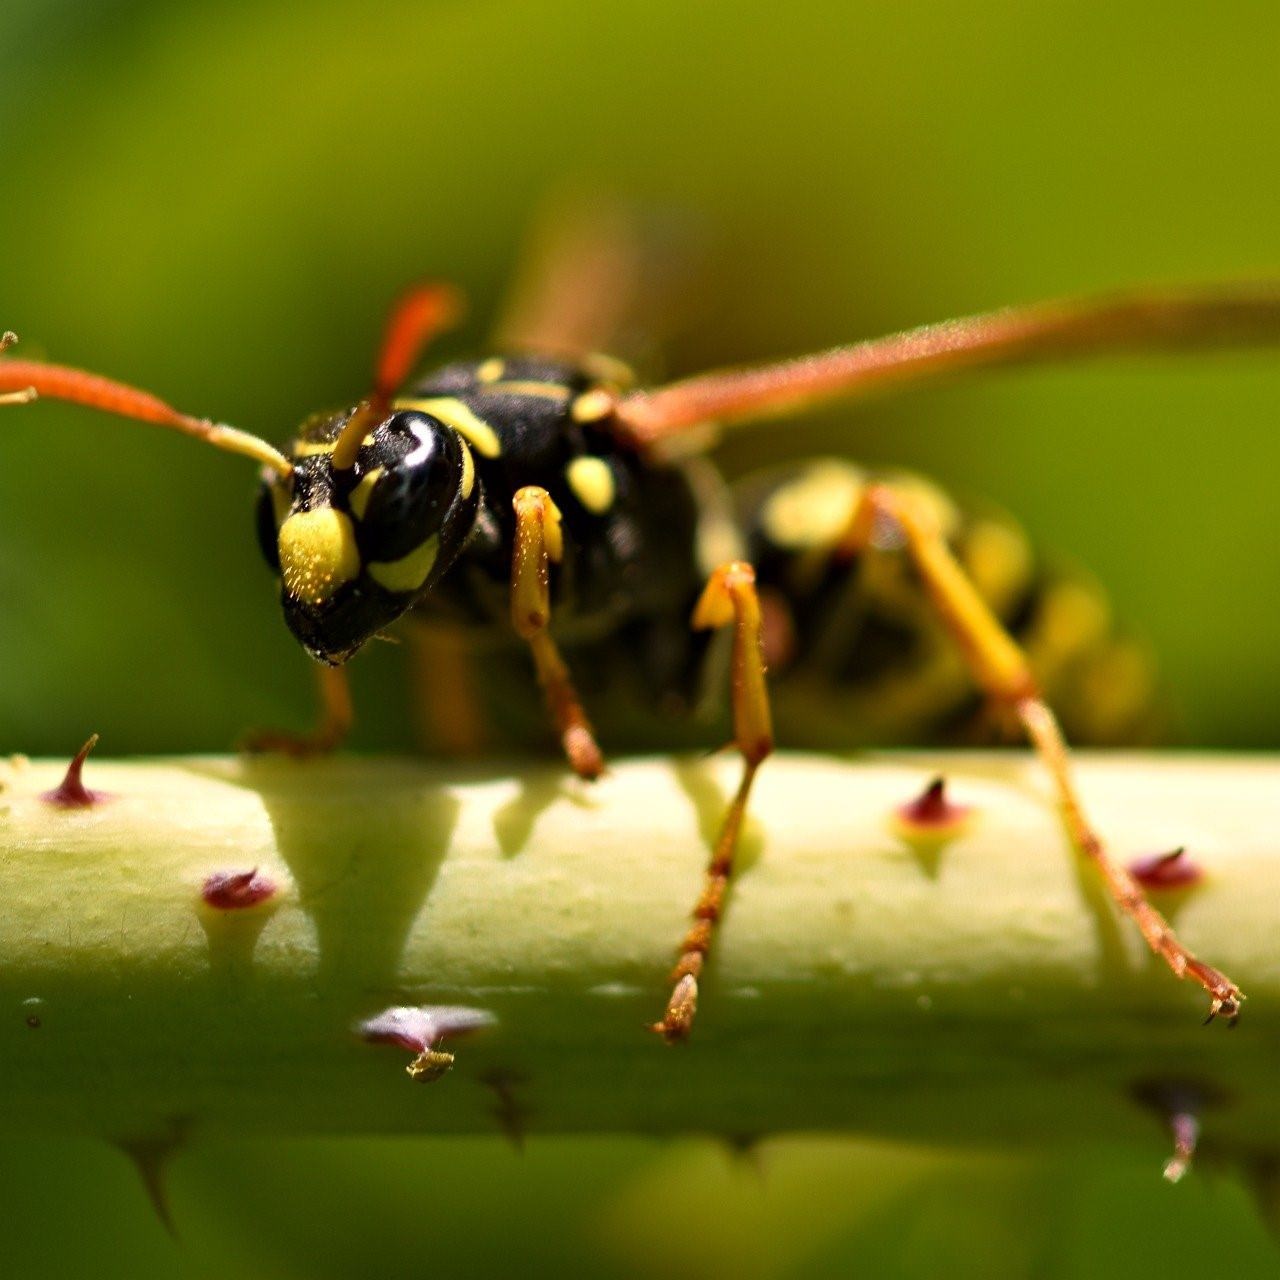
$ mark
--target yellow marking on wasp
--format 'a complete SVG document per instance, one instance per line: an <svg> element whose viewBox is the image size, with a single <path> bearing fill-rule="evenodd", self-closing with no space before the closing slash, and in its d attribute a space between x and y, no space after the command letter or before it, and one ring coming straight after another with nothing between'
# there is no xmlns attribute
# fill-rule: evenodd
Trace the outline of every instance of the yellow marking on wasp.
<svg viewBox="0 0 1280 1280"><path fill-rule="evenodd" d="M583 393L576 397L571 407L571 417L580 424L598 421L607 417L613 412L616 403L614 395L601 387Z"/></svg>
<svg viewBox="0 0 1280 1280"><path fill-rule="evenodd" d="M1016 528L995 519L978 519L966 532L962 546L963 565L984 599L999 613L1004 613L1026 587L1032 575L1032 553L1027 541Z"/></svg>
<svg viewBox="0 0 1280 1280"><path fill-rule="evenodd" d="M424 584L432 568L438 552L439 539L437 535L432 535L416 548L396 561L371 563L366 567L370 577L389 591L404 593L416 591Z"/></svg>
<svg viewBox="0 0 1280 1280"><path fill-rule="evenodd" d="M298 440L294 442L291 453L294 458L302 458L332 453L337 441L317 442Z"/></svg>
<svg viewBox="0 0 1280 1280"><path fill-rule="evenodd" d="M348 502L351 511L358 521L363 519L374 488L385 472L383 467L377 467L365 474L351 492Z"/></svg>
<svg viewBox="0 0 1280 1280"><path fill-rule="evenodd" d="M797 478L781 486L768 497L761 510L761 522L768 537L777 547L795 550L830 547L838 541L844 531L865 487L865 474L855 466L836 460L825 460L810 466Z"/></svg>
<svg viewBox="0 0 1280 1280"><path fill-rule="evenodd" d="M459 432L484 457L495 458L501 455L501 443L493 428L477 416L465 403L454 397L396 399L393 408L415 410L434 416Z"/></svg>
<svg viewBox="0 0 1280 1280"><path fill-rule="evenodd" d="M1078 657L1105 640L1111 623L1109 603L1099 589L1086 581L1065 580L1056 583L1047 590L1040 604L1038 614L1026 638L1026 645L1036 663L1056 666Z"/></svg>
<svg viewBox="0 0 1280 1280"><path fill-rule="evenodd" d="M462 498L466 499L470 497L474 487L475 477L475 471L474 460L469 446L465 440L460 438L459 442L462 452L462 478L460 488Z"/></svg>
<svg viewBox="0 0 1280 1280"><path fill-rule="evenodd" d="M945 491L932 481L912 472L893 472L884 477L885 481L924 518L928 519L944 539L951 539L956 533L960 520L960 515L955 503Z"/></svg>
<svg viewBox="0 0 1280 1280"><path fill-rule="evenodd" d="M561 384L528 380L509 380L511 381L496 382L486 387L486 391L497 394L506 394L532 396L557 401L567 400L571 394L570 390Z"/></svg>
<svg viewBox="0 0 1280 1280"><path fill-rule="evenodd" d="M346 514L329 507L291 514L281 525L278 536L278 549L283 581L288 595L317 606L330 598L340 585L355 578L360 573L360 563L352 522Z"/></svg>
<svg viewBox="0 0 1280 1280"><path fill-rule="evenodd" d="M478 381L482 383L493 383L501 379L505 370L505 361L500 358L495 357L486 360L477 368L476 375Z"/></svg>
<svg viewBox="0 0 1280 1280"><path fill-rule="evenodd" d="M593 378L619 390L628 390L636 384L636 376L634 370L621 359L602 353L589 353L580 363L583 371Z"/></svg>
<svg viewBox="0 0 1280 1280"><path fill-rule="evenodd" d="M587 510L598 516L608 511L613 504L616 494L616 486L613 473L607 461L598 457L584 456L575 459L566 466L565 474L567 482L574 495Z"/></svg>

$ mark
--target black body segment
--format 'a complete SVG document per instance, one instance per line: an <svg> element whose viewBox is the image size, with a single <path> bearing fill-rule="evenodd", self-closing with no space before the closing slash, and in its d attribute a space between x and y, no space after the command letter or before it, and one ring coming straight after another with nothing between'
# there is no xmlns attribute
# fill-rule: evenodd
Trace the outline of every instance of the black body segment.
<svg viewBox="0 0 1280 1280"><path fill-rule="evenodd" d="M505 626L514 528L513 498L518 489L531 485L546 489L562 513L565 545L563 561L552 569L552 604L556 630L568 638L601 636L638 619L687 614L701 587L702 573L695 554L699 508L683 472L675 466L655 466L619 447L602 420L579 421L574 407L602 384L576 364L537 357L496 357L489 360L450 365L418 383L396 403L420 407L461 432L470 442L483 497L480 518L453 574L417 604L418 616L478 627Z"/></svg>
<svg viewBox="0 0 1280 1280"><path fill-rule="evenodd" d="M1006 726L975 684L891 529L878 545L845 555L839 545L867 486L886 483L910 493L933 513L958 561L1009 634L1025 649L1038 683L1058 709L1073 739L1089 744L1132 743L1150 738L1159 719L1152 667L1141 645L1115 632L1104 592L1079 569L1044 562L1013 518L997 510L961 504L920 476L865 469L833 457L811 460L746 480L736 488L737 509L769 622L767 644L771 675L783 713L802 721L806 738L830 746L864 743L982 743L1004 738Z"/></svg>
<svg viewBox="0 0 1280 1280"><path fill-rule="evenodd" d="M582 677L592 698L608 697L618 685L670 715L691 710L704 690L708 637L687 624L710 565L699 549L708 500L683 465L655 461L619 444L606 409L615 386L585 364L537 356L507 355L450 364L411 384L362 445L351 472L334 472L330 451L351 414L317 415L294 441L289 492L268 483L258 506L263 552L279 573L281 532L289 516L328 510L350 521L357 568L321 599L301 600L286 578L282 592L288 625L314 656L338 662L401 615L471 634L477 647L509 654L520 645L508 622L516 492L527 485L546 489L562 516L563 559L549 566L553 634L587 668ZM963 506L920 477L871 472L839 459L816 459L738 482L727 500L739 552L755 565L765 620L766 655L785 733L814 744L991 742L1008 730L976 688L910 565L891 545L844 556L837 546L867 485L886 480L905 487L933 510L956 556L998 618L1027 650L1037 678L1059 708L1071 737L1085 743L1134 742L1150 737L1155 724L1151 667L1139 646L1113 633L1105 596L1084 574L1043 564L1016 523L1003 513Z"/></svg>

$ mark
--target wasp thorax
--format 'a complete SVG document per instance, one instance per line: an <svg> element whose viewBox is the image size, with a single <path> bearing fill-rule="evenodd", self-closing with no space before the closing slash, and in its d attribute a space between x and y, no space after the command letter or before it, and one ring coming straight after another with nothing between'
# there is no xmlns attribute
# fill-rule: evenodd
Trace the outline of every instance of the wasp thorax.
<svg viewBox="0 0 1280 1280"><path fill-rule="evenodd" d="M307 423L293 448L294 471L285 479L267 473L259 506L259 533L265 557L280 574L286 624L314 657L341 663L363 643L406 611L454 560L470 535L479 500L473 460L466 442L451 428L421 411L397 411L369 432L351 468L334 468L332 448L351 414L328 416Z"/></svg>

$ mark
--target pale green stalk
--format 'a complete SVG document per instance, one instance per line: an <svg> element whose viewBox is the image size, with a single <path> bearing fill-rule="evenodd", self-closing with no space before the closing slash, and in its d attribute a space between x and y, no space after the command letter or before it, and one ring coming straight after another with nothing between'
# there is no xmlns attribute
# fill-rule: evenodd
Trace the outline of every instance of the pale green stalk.
<svg viewBox="0 0 1280 1280"><path fill-rule="evenodd" d="M210 759L88 764L85 781L114 797L86 812L52 809L38 794L57 783L61 766L17 763L7 770L0 864L0 1119L4 1133L88 1132L119 1139L176 1132L309 1133L550 1131L709 1132L740 1136L801 1129L996 1143L1106 1137L1164 1145L1159 1117L1134 1091L1190 1086L1205 1099L1205 1143L1241 1152L1280 1148L1280 762L1171 756L1088 759L1082 769L1084 795L1122 860L1183 845L1206 873L1200 886L1160 897L1186 942L1240 983L1248 997L1238 1030L1200 1024L1208 1001L1194 984L1176 981L1100 894L1094 871L1069 852L1040 769L1025 756L779 757L762 769L743 856L690 1043L671 1049L645 1030L666 1002L667 977L737 765L722 759L624 762L592 787L553 767L467 774L455 767L368 758L310 762ZM410 1079L408 1051L360 1041L352 1025L392 1005L468 1005L496 1015L495 1028L446 1043L457 1065L433 1084ZM974 812L966 831L939 850L905 841L892 814L937 772ZM201 882L212 872L256 869L281 887L270 904L220 913L201 904Z"/></svg>

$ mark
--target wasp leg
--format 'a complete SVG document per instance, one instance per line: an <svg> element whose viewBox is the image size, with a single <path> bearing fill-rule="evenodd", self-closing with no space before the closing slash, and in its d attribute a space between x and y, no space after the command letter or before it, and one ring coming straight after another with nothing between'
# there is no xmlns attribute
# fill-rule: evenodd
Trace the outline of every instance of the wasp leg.
<svg viewBox="0 0 1280 1280"><path fill-rule="evenodd" d="M309 733L295 733L270 729L251 732L240 742L241 749L253 753L277 752L299 758L330 753L345 740L353 722L354 714L346 668L318 666L318 688L320 699L320 715L316 728Z"/></svg>
<svg viewBox="0 0 1280 1280"><path fill-rule="evenodd" d="M409 640L413 677L414 703L420 736L424 745L452 756L476 756L485 746L484 717L475 685L473 668L465 635L459 630L413 623L405 629Z"/></svg>
<svg viewBox="0 0 1280 1280"><path fill-rule="evenodd" d="M763 656L763 621L752 565L736 560L714 571L695 609L691 624L698 629L732 625L734 629L731 677L734 741L745 762L740 784L726 814L705 877L703 890L693 911L694 922L682 943L680 955L671 976L674 986L662 1020L651 1027L671 1044L688 1037L697 1008L698 983L724 904L752 784L760 765L773 750L773 735Z"/></svg>
<svg viewBox="0 0 1280 1280"><path fill-rule="evenodd" d="M596 779L603 771L603 758L567 668L547 628L550 620L549 565L560 560L563 549L560 512L546 490L537 486L525 486L515 493L516 530L511 585L511 615L516 632L528 643L545 697L569 764L581 778Z"/></svg>
<svg viewBox="0 0 1280 1280"><path fill-rule="evenodd" d="M1223 974L1200 961L1182 944L1165 918L1151 904L1134 878L1113 860L1085 813L1074 779L1065 741L1055 715L1040 695L1023 652L999 622L951 552L945 540L924 508L908 495L888 485L874 485L865 490L839 550L851 552L879 541L886 521L898 532L941 618L958 645L976 681L996 703L1012 710L1053 779L1068 834L1079 852L1094 861L1119 908L1135 922L1152 951L1163 959L1176 976L1197 980L1211 996L1210 1018L1219 1015L1235 1020L1243 993Z"/></svg>

